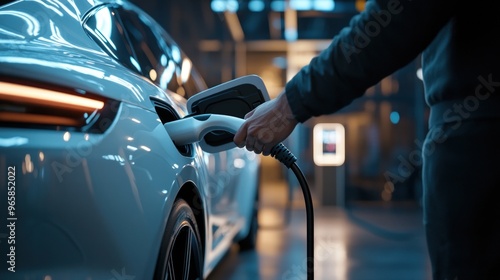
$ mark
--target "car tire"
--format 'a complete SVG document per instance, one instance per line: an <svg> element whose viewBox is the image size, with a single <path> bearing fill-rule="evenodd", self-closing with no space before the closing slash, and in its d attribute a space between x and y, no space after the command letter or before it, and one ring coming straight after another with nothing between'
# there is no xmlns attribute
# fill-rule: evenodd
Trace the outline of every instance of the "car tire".
<svg viewBox="0 0 500 280"><path fill-rule="evenodd" d="M203 280L203 262L202 245L200 235L195 218L194 214L189 205L182 199L180 199L175 202L167 222L158 260L154 279L160 279Z"/></svg>

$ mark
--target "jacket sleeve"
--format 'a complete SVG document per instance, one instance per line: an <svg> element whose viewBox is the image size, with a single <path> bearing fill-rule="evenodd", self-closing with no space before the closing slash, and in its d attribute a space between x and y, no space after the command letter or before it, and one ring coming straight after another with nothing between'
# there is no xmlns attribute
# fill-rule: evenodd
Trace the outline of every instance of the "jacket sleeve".
<svg viewBox="0 0 500 280"><path fill-rule="evenodd" d="M341 30L339 34L333 38L331 44L295 75L287 84L285 88L286 95L294 116L299 122L303 122L311 117L333 113L348 105L356 98L361 96L369 87L374 85L383 78L409 63L426 48L441 29L452 17L455 3L447 0L373 0L366 3L365 10L352 18L349 25Z"/></svg>

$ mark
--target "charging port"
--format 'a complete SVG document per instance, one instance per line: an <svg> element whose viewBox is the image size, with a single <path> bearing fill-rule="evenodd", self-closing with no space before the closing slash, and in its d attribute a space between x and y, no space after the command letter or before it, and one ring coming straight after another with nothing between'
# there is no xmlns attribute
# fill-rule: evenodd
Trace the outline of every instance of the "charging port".
<svg viewBox="0 0 500 280"><path fill-rule="evenodd" d="M180 119L179 115L177 113L171 106L167 104L163 101L152 97L151 100L158 115L162 123L163 124ZM181 154L188 157L192 157L193 155L193 149L191 144L187 145L176 145L176 147Z"/></svg>

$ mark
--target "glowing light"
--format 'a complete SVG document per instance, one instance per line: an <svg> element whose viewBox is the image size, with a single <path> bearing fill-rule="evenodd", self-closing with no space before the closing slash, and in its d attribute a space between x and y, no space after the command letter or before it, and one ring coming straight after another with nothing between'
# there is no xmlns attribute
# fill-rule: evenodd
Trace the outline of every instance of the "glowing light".
<svg viewBox="0 0 500 280"><path fill-rule="evenodd" d="M251 0L248 4L248 9L251 11L255 12L259 12L264 10L265 6L264 2L261 0Z"/></svg>
<svg viewBox="0 0 500 280"><path fill-rule="evenodd" d="M182 58L180 49L175 45L174 44L171 48L171 52L172 58L173 58L175 62L180 63L181 59Z"/></svg>
<svg viewBox="0 0 500 280"><path fill-rule="evenodd" d="M141 121L135 118L131 118L132 121L140 124L141 122Z"/></svg>
<svg viewBox="0 0 500 280"><path fill-rule="evenodd" d="M238 169L244 168L246 163L245 162L244 160L239 158L235 158L233 164L235 168L240 168Z"/></svg>
<svg viewBox="0 0 500 280"><path fill-rule="evenodd" d="M131 150L132 151L137 151L138 149L139 148L129 145L127 145L127 149Z"/></svg>
<svg viewBox="0 0 500 280"><path fill-rule="evenodd" d="M149 147L143 145L141 145L140 148L148 152L152 151L151 150Z"/></svg>
<svg viewBox="0 0 500 280"><path fill-rule="evenodd" d="M211 3L211 7L214 12L223 12L225 9L225 2L221 0L213 0Z"/></svg>
<svg viewBox="0 0 500 280"><path fill-rule="evenodd" d="M417 78L421 80L422 82L423 80L423 72L422 68L419 68L416 72L416 74Z"/></svg>
<svg viewBox="0 0 500 280"><path fill-rule="evenodd" d="M345 129L343 125L338 123L317 123L313 129L313 159L315 164L319 166L341 166L345 160Z"/></svg>
<svg viewBox="0 0 500 280"><path fill-rule="evenodd" d="M135 66L137 70L142 71L141 68L140 64L139 64L135 58L131 56L130 58L130 62Z"/></svg>
<svg viewBox="0 0 500 280"><path fill-rule="evenodd" d="M23 145L28 143L28 139L24 137L12 137L10 138L0 138L0 146L4 147L19 146Z"/></svg>
<svg viewBox="0 0 500 280"><path fill-rule="evenodd" d="M64 133L63 136L63 140L67 142L70 140L71 136L70 131L69 133L68 131Z"/></svg>
<svg viewBox="0 0 500 280"><path fill-rule="evenodd" d="M15 122L34 123L43 124L54 124L56 123L60 125L75 126L79 125L79 122L77 120L66 117L50 116L43 115L39 114L35 114L15 112L0 112L0 122L5 121L10 122L14 121Z"/></svg>
<svg viewBox="0 0 500 280"><path fill-rule="evenodd" d="M189 78L191 73L192 65L191 61L189 59L185 58L183 61L181 71L181 79L182 83L186 83Z"/></svg>
<svg viewBox="0 0 500 280"><path fill-rule="evenodd" d="M366 0L355 0L355 7L358 12L362 12L365 8L366 2Z"/></svg>
<svg viewBox="0 0 500 280"><path fill-rule="evenodd" d="M165 54L162 54L160 58L160 62L162 66L166 66L167 64L167 58Z"/></svg>
<svg viewBox="0 0 500 280"><path fill-rule="evenodd" d="M237 0L212 0L211 5L211 9L215 12L222 12L226 11L235 13L239 8L239 4Z"/></svg>
<svg viewBox="0 0 500 280"><path fill-rule="evenodd" d="M400 114L398 112L394 111L390 113L390 121L394 124L398 124L400 120Z"/></svg>
<svg viewBox="0 0 500 280"><path fill-rule="evenodd" d="M334 0L315 0L313 3L313 7L315 10L322 11L333 11L335 8L335 4Z"/></svg>
<svg viewBox="0 0 500 280"><path fill-rule="evenodd" d="M284 12L285 10L285 1L279 0L277 1L275 1L271 2L271 8L273 11L280 12Z"/></svg>
<svg viewBox="0 0 500 280"><path fill-rule="evenodd" d="M309 10L312 8L312 4L311 1L299 0L290 0L289 4L292 9L297 10Z"/></svg>
<svg viewBox="0 0 500 280"><path fill-rule="evenodd" d="M135 139L132 137L127 137L126 139L129 141L133 141Z"/></svg>
<svg viewBox="0 0 500 280"><path fill-rule="evenodd" d="M170 81L174 73L175 69L175 64L171 59L170 62L169 60L166 68L165 68L160 77L160 81L159 84L162 89L167 89L167 85Z"/></svg>
<svg viewBox="0 0 500 280"><path fill-rule="evenodd" d="M39 153L39 157L40 161L42 161L43 163L44 159L44 153L40 151Z"/></svg>
<svg viewBox="0 0 500 280"><path fill-rule="evenodd" d="M102 158L106 160L108 160L115 161L120 163L124 163L126 161L119 155L103 155Z"/></svg>
<svg viewBox="0 0 500 280"><path fill-rule="evenodd" d="M4 82L0 82L0 99L18 102L23 102L48 105L63 108L71 108L77 110L100 109L104 108L104 102L92 99L86 97L78 96L56 91L34 87Z"/></svg>
<svg viewBox="0 0 500 280"><path fill-rule="evenodd" d="M151 69L149 73L150 78L153 82L154 81L157 79L157 73L155 69Z"/></svg>
<svg viewBox="0 0 500 280"><path fill-rule="evenodd" d="M28 154L26 154L25 157L25 159L23 167L23 172L24 170L28 173L29 173L33 172L34 168L34 165L32 161L31 160L31 156Z"/></svg>

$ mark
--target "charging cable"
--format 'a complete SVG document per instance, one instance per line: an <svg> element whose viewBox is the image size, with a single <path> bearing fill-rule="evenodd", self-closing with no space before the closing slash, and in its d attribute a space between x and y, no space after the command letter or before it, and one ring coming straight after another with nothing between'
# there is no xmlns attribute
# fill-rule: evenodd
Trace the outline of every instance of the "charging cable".
<svg viewBox="0 0 500 280"><path fill-rule="evenodd" d="M275 158L285 165L287 168L291 169L297 178L302 189L305 203L306 213L306 231L307 235L306 239L307 245L307 280L314 280L314 225L313 204L311 196L309 187L306 179L298 165L296 163L297 158L281 143L279 143L271 149L271 156Z"/></svg>
<svg viewBox="0 0 500 280"><path fill-rule="evenodd" d="M203 150L209 152L216 152L236 147L236 145L232 142L222 146L213 146L204 140L204 136L210 132L223 130L235 134L243 123L244 119L232 116L213 114L201 114L187 117L163 124L170 137L176 145L185 145L198 142ZM297 159L281 142L271 149L270 155L278 160L282 163L289 169L291 169L297 178L302 189L305 202L306 214L306 218L307 274L307 280L314 280L314 225L313 204L308 183L300 168L296 163Z"/></svg>

